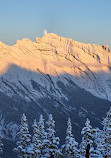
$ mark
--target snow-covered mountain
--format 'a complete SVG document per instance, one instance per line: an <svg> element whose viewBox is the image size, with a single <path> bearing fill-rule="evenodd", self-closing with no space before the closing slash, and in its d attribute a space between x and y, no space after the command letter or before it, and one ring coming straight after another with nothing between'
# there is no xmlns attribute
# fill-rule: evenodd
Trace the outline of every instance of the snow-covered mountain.
<svg viewBox="0 0 111 158"><path fill-rule="evenodd" d="M52 94L56 97L65 97L61 93L57 84L58 81L63 81L65 85L69 84L68 80L72 81L79 86L79 87L91 92L94 95L111 101L111 53L108 46L102 46L94 44L86 44L77 42L67 38L60 37L55 34L49 33L41 38L37 38L35 42L33 42L28 39L24 39L18 42L12 46L8 46L0 42L0 84L1 86L0 91L4 93L9 96L13 96L17 93L18 96L24 97L28 100L32 99L34 100L39 97L41 98L44 95L39 91L34 90L31 80L38 83L41 86L48 90L52 89ZM20 92L15 89L18 87L25 92L25 96Z"/></svg>
<svg viewBox="0 0 111 158"><path fill-rule="evenodd" d="M76 138L79 138L79 132L85 122L87 117L91 120L93 125L99 125L100 127L100 122L105 115L105 114L109 109L111 98L111 52L108 46L104 46L93 44L86 44L74 41L72 39L61 37L55 34L49 33L42 37L43 38L38 38L33 42L28 39L24 39L18 42L12 46L8 46L0 42L0 111L1 115L0 120L0 125L3 130L3 137L11 140L11 141L15 139L15 132L18 128L17 124L21 123L20 122L21 113L25 112L27 117L32 122L34 118L38 118L41 113L46 117L50 113L52 113L56 121L58 134L64 136L66 127L67 118L71 117L75 135Z"/></svg>

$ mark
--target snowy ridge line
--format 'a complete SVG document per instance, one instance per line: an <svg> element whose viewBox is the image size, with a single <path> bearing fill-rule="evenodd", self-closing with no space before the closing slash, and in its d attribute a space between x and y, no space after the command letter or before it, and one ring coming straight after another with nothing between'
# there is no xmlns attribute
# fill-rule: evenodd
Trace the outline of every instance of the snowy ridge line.
<svg viewBox="0 0 111 158"><path fill-rule="evenodd" d="M18 42L12 46L8 46L0 42L0 63L1 61L0 68L0 78L6 79L7 83L6 84L13 88L12 84L16 85L19 79L20 83L27 83L28 87L24 88L24 92L27 89L28 93L32 95L33 91L32 86L29 80L33 80L37 83L41 85L49 91L52 87L53 95L57 96L64 96L59 88L56 83L65 77L72 80L78 86L90 92L94 95L101 98L111 101L111 85L110 87L111 80L111 76L110 78L111 72L110 68L111 62L111 51L109 51L108 46L99 45L93 44L86 44L78 42L68 38L60 37L57 34L49 33L41 38L37 38L34 43L28 39L24 39ZM14 93L17 94L17 90L13 89ZM66 83L64 79L63 82L65 85L70 83ZM35 97L38 98L34 93ZM35 94L37 92L34 90ZM11 84L10 82L11 79Z"/></svg>

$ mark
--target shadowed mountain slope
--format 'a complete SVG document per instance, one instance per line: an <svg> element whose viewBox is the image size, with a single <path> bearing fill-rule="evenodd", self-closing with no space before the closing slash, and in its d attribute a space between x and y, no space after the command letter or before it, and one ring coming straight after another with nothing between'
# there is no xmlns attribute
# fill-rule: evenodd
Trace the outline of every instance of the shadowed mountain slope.
<svg viewBox="0 0 111 158"><path fill-rule="evenodd" d="M109 109L111 103L108 101L97 97L93 95L89 92L79 87L69 78L63 78L68 75L66 74L55 77L50 75L37 73L35 72L31 72L25 69L22 69L15 65L11 65L9 69L6 73L1 76L0 87L4 89L6 93L0 92L0 115L1 113L0 122L2 130L2 135L4 139L4 152L4 157L7 157L7 154L10 153L10 157L14 156L12 150L15 141L16 135L17 130L18 132L18 126L20 123L20 119L23 113L25 113L28 119L30 127L30 131L32 132L32 128L31 126L35 118L38 120L41 113L47 121L49 113L52 113L54 118L56 122L56 130L57 134L60 138L63 144L65 136L67 125L66 127L67 119L70 117L72 121L73 129L73 133L77 141L81 141L80 134L81 128L83 127L86 120L88 117L91 121L91 125L94 127L97 126L101 128L101 122L106 113ZM17 77L16 79L13 74L13 82L10 78L10 73L15 74L19 72L23 78L31 73L33 77L30 79L28 78L28 85L26 84L27 80L24 80ZM40 84L37 80L43 80L40 82L45 83L46 86L44 88L44 84ZM8 140L9 145L10 149L5 148ZM56 81L56 88L54 85L53 81Z"/></svg>

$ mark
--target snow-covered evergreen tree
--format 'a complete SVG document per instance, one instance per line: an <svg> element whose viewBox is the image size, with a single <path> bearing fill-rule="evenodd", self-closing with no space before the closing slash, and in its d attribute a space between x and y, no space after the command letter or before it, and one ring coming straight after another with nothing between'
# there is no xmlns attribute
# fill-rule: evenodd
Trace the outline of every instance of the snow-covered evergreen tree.
<svg viewBox="0 0 111 158"><path fill-rule="evenodd" d="M14 148L14 151L18 153L18 157L23 158L27 158L31 157L31 145L30 147L31 135L29 133L28 125L26 116L24 115L26 114L23 114L21 120L20 132L18 133L19 139L17 142L17 146L18 147Z"/></svg>
<svg viewBox="0 0 111 158"><path fill-rule="evenodd" d="M90 158L103 158L103 157L100 151L96 149L95 150L92 146L90 149Z"/></svg>
<svg viewBox="0 0 111 158"><path fill-rule="evenodd" d="M45 155L48 141L47 136L47 132L45 131L44 122L43 115L40 115L40 118L38 124L38 128L39 132L38 130L39 134L38 132L39 136L39 138L41 145L41 149L40 147L41 153L41 157L44 157L45 158Z"/></svg>
<svg viewBox="0 0 111 158"><path fill-rule="evenodd" d="M49 119L47 123L48 124L47 133L46 148L44 151L45 154L44 155L45 157L50 158L58 158L61 154L60 149L58 149L59 141L60 141L59 137L56 137L55 134L55 121L54 121L51 113L49 116Z"/></svg>
<svg viewBox="0 0 111 158"><path fill-rule="evenodd" d="M105 136L103 130L101 130L98 128L95 129L94 140L94 144L95 142L97 152L101 153L98 155L102 155L102 157L105 156L105 138L104 140Z"/></svg>
<svg viewBox="0 0 111 158"><path fill-rule="evenodd" d="M80 145L80 153L82 158L86 156L86 152L87 146L89 143L90 147L93 147L93 140L92 127L90 124L90 121L87 117L87 120L85 124L85 128L84 126L81 132L82 137L82 141Z"/></svg>
<svg viewBox="0 0 111 158"><path fill-rule="evenodd" d="M39 127L38 129L36 118L34 121L33 128L33 136L32 140L33 144L33 154L34 158L39 158L41 154L41 150L42 146L41 142L39 138L39 133L40 135L39 131Z"/></svg>
<svg viewBox="0 0 111 158"><path fill-rule="evenodd" d="M40 115L40 118L38 123L39 137L39 138L41 141L45 139L46 137L47 139L47 134L45 130L44 123L43 115Z"/></svg>
<svg viewBox="0 0 111 158"><path fill-rule="evenodd" d="M105 119L103 121L103 127L104 125L103 130L103 138L105 150L105 156L110 157L111 157L111 107L110 109L107 113L107 115Z"/></svg>
<svg viewBox="0 0 111 158"><path fill-rule="evenodd" d="M68 128L67 129L67 135L65 140L65 144L61 146L63 147L62 148L63 156L67 158L76 158L80 157L78 148L78 144L75 140L72 133L72 127L70 118L69 117L67 124Z"/></svg>

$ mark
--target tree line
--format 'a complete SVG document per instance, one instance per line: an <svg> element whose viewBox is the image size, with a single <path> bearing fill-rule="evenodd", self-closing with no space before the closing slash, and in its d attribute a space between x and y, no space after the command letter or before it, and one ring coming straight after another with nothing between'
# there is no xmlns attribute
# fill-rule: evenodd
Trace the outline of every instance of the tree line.
<svg viewBox="0 0 111 158"><path fill-rule="evenodd" d="M22 158L106 158L106 157L110 158L111 156L111 107L110 109L107 113L102 123L103 125L103 129L101 130L98 128L93 128L90 124L90 120L87 118L85 125L86 126L82 128L81 134L82 136L82 140L80 144L76 141L73 134L72 135L72 130L71 119L69 118L67 122L67 128L65 142L61 147L59 145L60 141L59 137L56 136L55 126L55 122L51 113L49 116L49 120L45 123L47 124L47 128L45 128L43 116L41 114L38 123L35 118L33 125L33 133L32 137L29 131L29 126L25 114L22 115L21 120L21 124L20 129L17 135L18 135L18 139L16 145L16 147L12 150L17 153L17 157ZM2 148L3 144L2 143L2 139L0 135L0 153L1 155L3 151Z"/></svg>

